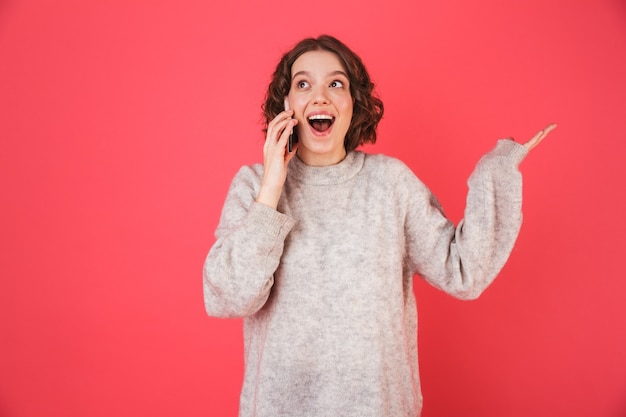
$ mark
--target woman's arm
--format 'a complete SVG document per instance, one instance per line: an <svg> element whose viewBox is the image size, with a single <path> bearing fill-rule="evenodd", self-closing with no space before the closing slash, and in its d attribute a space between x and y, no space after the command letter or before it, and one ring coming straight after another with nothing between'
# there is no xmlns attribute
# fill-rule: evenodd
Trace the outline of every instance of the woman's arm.
<svg viewBox="0 0 626 417"><path fill-rule="evenodd" d="M273 274L278 267L285 240L294 223L292 219L276 211L277 205L285 182L288 162L294 157L297 146L291 153L287 152L287 139L298 120L291 118L293 111L282 111L268 124L266 138L263 150L264 158L263 172L245 167L238 173L231 185L216 234L217 240L207 256L204 267L204 290L205 306L209 315L224 317L240 317L253 314L263 306L269 296L273 283Z"/></svg>
<svg viewBox="0 0 626 417"><path fill-rule="evenodd" d="M469 188L464 218L456 228L444 215L437 201L428 193L428 197L415 198L407 216L407 250L409 265L431 284L456 297L464 299L475 299L487 288L503 267L512 250L520 230L522 219L522 179L518 166L530 150L540 143L556 125L551 125L538 133L528 142L522 145L510 140L500 140L493 150L482 157L468 181ZM424 193L423 186L417 193Z"/></svg>
<svg viewBox="0 0 626 417"><path fill-rule="evenodd" d="M244 317L255 313L263 306L269 296L273 283L273 274L278 267L283 250L285 238L295 223L292 219L268 206L254 201L261 183L260 174L249 167L244 167L237 174L230 188L216 233L217 240L211 249L204 264L203 275L205 308L209 315L220 317Z"/></svg>

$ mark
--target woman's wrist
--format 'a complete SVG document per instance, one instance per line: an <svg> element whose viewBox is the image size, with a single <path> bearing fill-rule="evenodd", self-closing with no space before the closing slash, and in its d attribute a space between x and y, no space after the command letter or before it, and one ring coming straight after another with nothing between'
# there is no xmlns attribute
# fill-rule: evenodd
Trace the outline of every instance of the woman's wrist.
<svg viewBox="0 0 626 417"><path fill-rule="evenodd" d="M279 188L266 185L263 185L262 184L256 199L256 202L260 203L275 209L277 208L278 202L282 191L282 187Z"/></svg>

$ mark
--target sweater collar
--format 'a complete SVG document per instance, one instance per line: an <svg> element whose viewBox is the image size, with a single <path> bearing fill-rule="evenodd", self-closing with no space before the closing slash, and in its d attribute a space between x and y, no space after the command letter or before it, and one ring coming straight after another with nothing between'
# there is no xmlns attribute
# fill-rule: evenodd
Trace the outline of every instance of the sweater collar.
<svg viewBox="0 0 626 417"><path fill-rule="evenodd" d="M321 167L308 166L296 156L290 160L288 168L288 176L299 182L314 185L330 185L342 183L354 177L361 169L363 165L365 154L359 151L350 151L343 160L334 165Z"/></svg>

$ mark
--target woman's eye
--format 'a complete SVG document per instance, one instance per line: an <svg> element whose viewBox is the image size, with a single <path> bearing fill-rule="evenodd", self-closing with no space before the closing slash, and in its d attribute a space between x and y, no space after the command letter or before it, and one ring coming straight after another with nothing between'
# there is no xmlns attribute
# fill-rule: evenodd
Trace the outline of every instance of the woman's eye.
<svg viewBox="0 0 626 417"><path fill-rule="evenodd" d="M304 81L300 81L297 83L297 87L301 89L307 88L309 84L307 83L309 82Z"/></svg>
<svg viewBox="0 0 626 417"><path fill-rule="evenodd" d="M343 87L343 83L340 81L336 80L330 83L330 87L335 88L339 88Z"/></svg>

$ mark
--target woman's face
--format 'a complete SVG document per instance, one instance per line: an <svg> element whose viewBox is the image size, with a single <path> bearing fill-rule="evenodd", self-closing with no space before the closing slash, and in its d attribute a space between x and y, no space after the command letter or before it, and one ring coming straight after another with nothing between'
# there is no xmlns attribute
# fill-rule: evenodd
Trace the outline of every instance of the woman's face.
<svg viewBox="0 0 626 417"><path fill-rule="evenodd" d="M297 129L299 142L297 153L301 160L308 165L317 166L333 165L341 161L345 156L344 139L351 122L353 110L353 102L350 92L349 80L346 72L337 55L328 51L310 51L303 54L293 63L291 71L291 85L288 97L290 106L294 111L294 116L298 121Z"/></svg>

